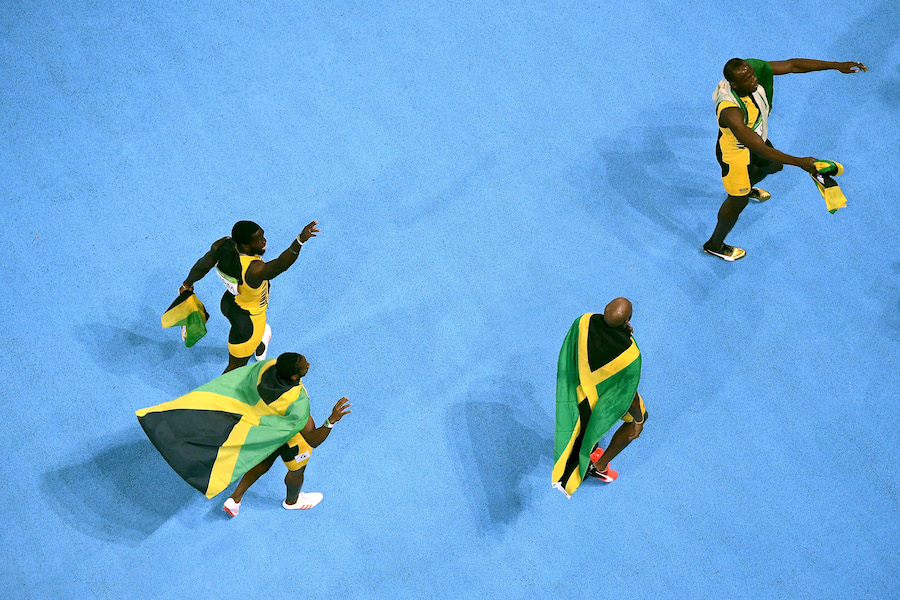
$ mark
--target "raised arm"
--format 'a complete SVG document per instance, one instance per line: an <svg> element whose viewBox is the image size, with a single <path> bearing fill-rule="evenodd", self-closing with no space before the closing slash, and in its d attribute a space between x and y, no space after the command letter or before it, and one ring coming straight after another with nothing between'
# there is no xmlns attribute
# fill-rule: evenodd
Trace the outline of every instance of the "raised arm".
<svg viewBox="0 0 900 600"><path fill-rule="evenodd" d="M802 58L793 58L783 61L776 61L770 62L772 67L773 75L782 75L792 73L806 73L815 71L832 70L837 70L846 74L869 70L866 66L861 63L853 61L841 62L833 62Z"/></svg>
<svg viewBox="0 0 900 600"><path fill-rule="evenodd" d="M810 173L816 173L815 158L811 157L801 158L789 155L767 145L758 134L744 124L743 114L739 108L735 107L723 108L720 114L720 124L731 129L737 139L753 153L770 160L799 167Z"/></svg>
<svg viewBox="0 0 900 600"><path fill-rule="evenodd" d="M317 227L317 221L313 221L306 226L288 248L281 253L277 258L269 262L255 261L249 265L246 273L247 283L253 287L257 287L265 280L273 279L290 268L298 258L302 244L321 231Z"/></svg>
<svg viewBox="0 0 900 600"><path fill-rule="evenodd" d="M207 274L216 264L215 251L221 243L229 238L225 237L213 243L209 251L200 258L191 269L188 276L184 281L182 285L179 289L179 294L187 290L193 291L193 285Z"/></svg>
<svg viewBox="0 0 900 600"><path fill-rule="evenodd" d="M301 431L304 439L313 448L317 447L327 438L332 426L339 421L342 417L351 412L350 407L353 405L349 403L349 398L343 397L337 403L334 407L331 415L328 417L323 425L317 428L311 416L304 427Z"/></svg>

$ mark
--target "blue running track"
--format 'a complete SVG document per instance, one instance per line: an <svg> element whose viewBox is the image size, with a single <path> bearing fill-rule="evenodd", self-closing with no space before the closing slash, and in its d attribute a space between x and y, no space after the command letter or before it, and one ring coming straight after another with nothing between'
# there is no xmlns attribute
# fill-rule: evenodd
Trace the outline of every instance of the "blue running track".
<svg viewBox="0 0 900 600"><path fill-rule="evenodd" d="M900 275L897 157L900 150L900 18L895 2L626 2L174 2L6 0L0 7L0 190L4 289L0 461L0 597L7 599L437 598L812 599L900 598L899 485ZM308 355L312 415L321 421L341 395L355 405L309 462L305 489L326 494L314 511L284 511L281 463L250 489L235 520L178 478L144 437L133 411L174 398L218 375L226 364L227 323L217 309L222 286L211 274L196 287L213 315L208 336L190 350L158 321L193 263L240 218L260 222L276 256L311 219L324 231L304 248L297 264L272 285L273 354L291 350ZM608 486L590 480L569 500L550 487L557 353L571 321L621 295L633 299L635 335L645 358L641 388L651 415L642 437L613 462L620 479ZM790 166L764 182L773 200L748 207L728 240L749 252L736 264L702 254L724 194L713 152L716 129L711 93L730 57L860 60L872 70L859 76L827 72L777 77L770 133L783 151L842 161L848 207L831 215L807 174Z"/></svg>

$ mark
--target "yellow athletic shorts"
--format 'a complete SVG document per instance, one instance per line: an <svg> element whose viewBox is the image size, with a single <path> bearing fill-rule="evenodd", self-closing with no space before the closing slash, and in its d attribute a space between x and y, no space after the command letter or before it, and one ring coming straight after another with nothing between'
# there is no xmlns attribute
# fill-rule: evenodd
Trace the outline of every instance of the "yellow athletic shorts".
<svg viewBox="0 0 900 600"><path fill-rule="evenodd" d="M220 305L223 314L228 320L231 326L228 339L229 354L237 358L248 358L252 356L259 345L265 332L266 318L266 309L257 314L252 314L247 310L238 306L233 295L226 291L223 295Z"/></svg>
<svg viewBox="0 0 900 600"><path fill-rule="evenodd" d="M716 157L721 168L723 185L728 195L738 197L747 196L751 191L752 187L749 171L751 163L768 171L768 167L775 164L757 155L752 155L749 149L741 145L730 145L724 141L720 133L716 148ZM766 140L766 146L773 147L770 141Z"/></svg>
<svg viewBox="0 0 900 600"><path fill-rule="evenodd" d="M640 409L639 414L643 417L637 423L643 423L646 419L648 415L644 405L642 397L636 393L636 395L639 401ZM621 419L626 423L636 422L636 415L632 414L633 404Z"/></svg>
<svg viewBox="0 0 900 600"><path fill-rule="evenodd" d="M264 335L266 323L266 311L254 315L236 305L230 306L226 315L231 325L231 330L229 334L228 345L229 354L237 358L248 358L254 354Z"/></svg>
<svg viewBox="0 0 900 600"><path fill-rule="evenodd" d="M276 451L281 457L287 467L291 471L295 471L300 469L306 465L311 455L312 448L303 437L301 433L297 433Z"/></svg>
<svg viewBox="0 0 900 600"><path fill-rule="evenodd" d="M751 160L751 153L747 148L729 136L723 136L720 130L716 145L716 157L721 169L723 184L727 193L731 196L739 197L748 195L751 190L749 167Z"/></svg>

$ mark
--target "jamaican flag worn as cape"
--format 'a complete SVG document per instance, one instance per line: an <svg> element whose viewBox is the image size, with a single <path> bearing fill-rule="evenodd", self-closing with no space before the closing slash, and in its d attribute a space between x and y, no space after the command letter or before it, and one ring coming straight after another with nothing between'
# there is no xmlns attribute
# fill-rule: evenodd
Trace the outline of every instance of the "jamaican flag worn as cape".
<svg viewBox="0 0 900 600"><path fill-rule="evenodd" d="M187 290L181 293L178 297L161 317L162 328L167 328L178 326L184 327L184 342L187 347L191 347L207 333L206 323L209 316L204 306L197 296L191 291Z"/></svg>
<svg viewBox="0 0 900 600"><path fill-rule="evenodd" d="M302 383L285 382L276 377L275 358L231 371L175 400L137 411L137 417L147 436L170 466L189 484L211 498L225 489L249 470L261 462L304 427L309 417L309 398Z"/></svg>
<svg viewBox="0 0 900 600"><path fill-rule="evenodd" d="M581 484L589 464L591 451L601 438L628 410L636 393L640 376L641 359L638 347L627 329L607 326L601 314L588 313L575 320L563 343L558 362L554 467L552 472L553 486L561 490L569 497Z"/></svg>

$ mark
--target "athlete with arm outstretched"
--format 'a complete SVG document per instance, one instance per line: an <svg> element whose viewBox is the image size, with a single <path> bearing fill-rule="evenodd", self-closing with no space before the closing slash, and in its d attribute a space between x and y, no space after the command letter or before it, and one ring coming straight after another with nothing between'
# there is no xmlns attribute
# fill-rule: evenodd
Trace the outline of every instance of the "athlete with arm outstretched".
<svg viewBox="0 0 900 600"><path fill-rule="evenodd" d="M228 342L229 360L226 372L247 364L252 354L260 361L265 357L272 329L266 324L266 312L269 294L269 281L286 271L296 262L303 244L320 232L316 220L306 225L296 239L274 260L267 262L262 259L267 244L263 228L251 221L239 221L234 225L231 236L222 238L213 243L209 251L194 264L178 292L193 291L193 285L209 273L214 267L227 288L219 306L231 325Z"/></svg>
<svg viewBox="0 0 900 600"><path fill-rule="evenodd" d="M833 62L799 58L770 62L754 59L733 58L727 62L723 70L725 79L720 81L713 95L716 108L719 131L716 148L716 156L722 170L722 180L728 196L719 209L716 228L711 237L702 247L705 252L728 261L735 261L747 255L744 250L724 243L725 238L736 223L740 214L751 199L762 202L772 197L768 192L754 186L770 174L780 171L785 163L815 174L814 157L796 157L775 149L768 137L768 116L771 109L773 92L773 76L827 70L836 70L842 73L855 73L868 70L863 64L856 62Z"/></svg>

